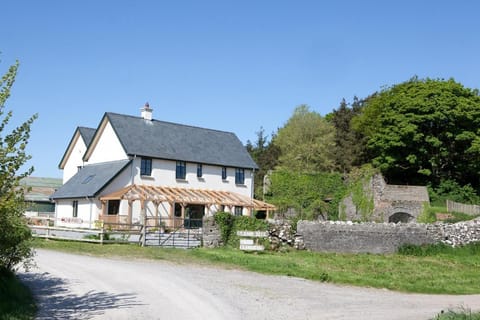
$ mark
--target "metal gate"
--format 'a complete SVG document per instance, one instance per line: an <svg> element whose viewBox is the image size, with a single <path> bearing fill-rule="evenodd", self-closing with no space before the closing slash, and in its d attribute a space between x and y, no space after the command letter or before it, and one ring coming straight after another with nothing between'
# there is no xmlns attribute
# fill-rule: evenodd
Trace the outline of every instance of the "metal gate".
<svg viewBox="0 0 480 320"><path fill-rule="evenodd" d="M164 247L187 248L193 248L201 246L202 242L202 219L162 218L158 217L147 217L144 225L142 229L142 233L140 239L143 246L157 246Z"/></svg>

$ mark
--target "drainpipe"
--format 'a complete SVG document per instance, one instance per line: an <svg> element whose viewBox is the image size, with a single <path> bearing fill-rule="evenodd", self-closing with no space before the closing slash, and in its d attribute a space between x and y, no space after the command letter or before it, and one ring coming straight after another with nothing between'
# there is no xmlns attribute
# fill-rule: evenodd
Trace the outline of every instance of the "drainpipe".
<svg viewBox="0 0 480 320"><path fill-rule="evenodd" d="M135 155L137 154L133 155L133 159L131 165L131 185L135 184L134 183L134 165L137 155Z"/></svg>
<svg viewBox="0 0 480 320"><path fill-rule="evenodd" d="M92 226L92 215L93 207L92 209L93 204L93 200L91 198L87 197L86 196L87 201L88 199L90 204L89 217L89 227L91 230Z"/></svg>

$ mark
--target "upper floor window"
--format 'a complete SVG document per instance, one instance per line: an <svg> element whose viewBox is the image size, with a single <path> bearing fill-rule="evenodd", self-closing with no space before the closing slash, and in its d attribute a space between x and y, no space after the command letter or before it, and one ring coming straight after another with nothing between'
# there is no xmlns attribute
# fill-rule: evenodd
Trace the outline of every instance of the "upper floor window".
<svg viewBox="0 0 480 320"><path fill-rule="evenodd" d="M222 167L222 180L226 180L227 178L227 169L226 167Z"/></svg>
<svg viewBox="0 0 480 320"><path fill-rule="evenodd" d="M184 161L177 161L176 164L176 179L185 179L186 177L186 162Z"/></svg>
<svg viewBox="0 0 480 320"><path fill-rule="evenodd" d="M74 200L72 204L72 210L73 208L72 216L74 217L78 217L78 201L76 200Z"/></svg>
<svg viewBox="0 0 480 320"><path fill-rule="evenodd" d="M236 168L235 175L235 184L244 184L245 180L245 170L242 168Z"/></svg>
<svg viewBox="0 0 480 320"><path fill-rule="evenodd" d="M197 164L197 177L200 178L203 176L203 169L202 164Z"/></svg>
<svg viewBox="0 0 480 320"><path fill-rule="evenodd" d="M146 176L150 176L152 171L152 159L150 158L143 158L142 156L141 161L140 175Z"/></svg>

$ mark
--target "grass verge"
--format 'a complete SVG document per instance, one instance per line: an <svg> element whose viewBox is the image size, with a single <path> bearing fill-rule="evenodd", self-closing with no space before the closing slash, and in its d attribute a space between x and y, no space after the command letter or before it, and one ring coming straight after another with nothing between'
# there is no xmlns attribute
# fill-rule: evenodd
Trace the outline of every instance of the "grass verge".
<svg viewBox="0 0 480 320"><path fill-rule="evenodd" d="M33 319L36 311L35 302L29 289L21 283L17 277L11 272L4 269L0 269L0 320L14 320Z"/></svg>
<svg viewBox="0 0 480 320"><path fill-rule="evenodd" d="M233 248L210 249L201 248L192 250L172 249L165 249L153 247L142 248L135 245L121 245L115 244L103 245L73 242L36 240L35 247L101 256L167 260L176 263L189 263L219 265L223 267L238 268L268 274L292 276L319 281L326 281L334 283L368 287L385 288L392 290L407 292L445 294L480 294L480 244L454 249L449 248L425 249L423 253L407 252L388 255L317 253L306 251L292 251L284 253L267 252L257 254L245 253Z"/></svg>

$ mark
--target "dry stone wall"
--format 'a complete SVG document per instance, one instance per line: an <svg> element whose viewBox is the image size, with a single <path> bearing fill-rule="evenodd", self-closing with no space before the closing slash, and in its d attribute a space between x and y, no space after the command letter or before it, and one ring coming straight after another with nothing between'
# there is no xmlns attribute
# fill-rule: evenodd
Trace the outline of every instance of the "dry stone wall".
<svg viewBox="0 0 480 320"><path fill-rule="evenodd" d="M424 224L410 223L406 224L382 223L368 223L336 222L330 221L324 222L300 221L297 225L297 236L303 238L304 247L314 251L325 252L364 253L392 253L397 251L399 247L405 244L421 245L426 244L432 244L442 242L454 246L480 241L480 221L475 221L465 222L454 224Z"/></svg>

